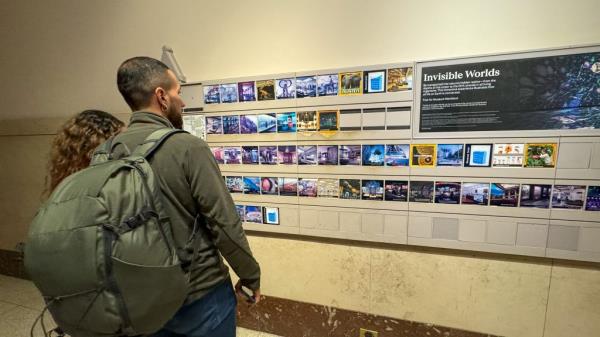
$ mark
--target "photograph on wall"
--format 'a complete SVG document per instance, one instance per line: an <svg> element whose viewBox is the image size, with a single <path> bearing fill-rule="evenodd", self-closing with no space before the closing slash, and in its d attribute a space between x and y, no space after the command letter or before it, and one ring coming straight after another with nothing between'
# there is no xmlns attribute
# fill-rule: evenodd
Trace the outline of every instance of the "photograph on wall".
<svg viewBox="0 0 600 337"><path fill-rule="evenodd" d="M319 178L317 183L318 189L318 197L333 198L339 198L339 179L323 178Z"/></svg>
<svg viewBox="0 0 600 337"><path fill-rule="evenodd" d="M275 100L275 82L272 78L268 80L260 80L256 81L256 90L258 102L259 101Z"/></svg>
<svg viewBox="0 0 600 337"><path fill-rule="evenodd" d="M297 132L306 131L316 131L318 122L317 121L317 115L316 111L304 111L300 112L297 112Z"/></svg>
<svg viewBox="0 0 600 337"><path fill-rule="evenodd" d="M521 188L520 207L545 208L549 208L550 204L550 198L552 190L552 185L525 184L521 184Z"/></svg>
<svg viewBox="0 0 600 337"><path fill-rule="evenodd" d="M433 203L434 191L434 185L433 181L410 181L409 198L409 202L429 203Z"/></svg>
<svg viewBox="0 0 600 337"><path fill-rule="evenodd" d="M255 88L255 82L253 81L246 81L244 82L238 82L238 87L239 101L242 102L256 101Z"/></svg>
<svg viewBox="0 0 600 337"><path fill-rule="evenodd" d="M220 103L220 92L219 85L205 85L207 86L203 86L204 99L204 103L207 104L216 104Z"/></svg>
<svg viewBox="0 0 600 337"><path fill-rule="evenodd" d="M410 153L411 162L410 160L410 166L417 167L434 167L436 159L436 144L411 144Z"/></svg>
<svg viewBox="0 0 600 337"><path fill-rule="evenodd" d="M386 70L377 70L375 71L365 71L364 74L364 90L363 90L365 94L370 93L384 93L386 90Z"/></svg>
<svg viewBox="0 0 600 337"><path fill-rule="evenodd" d="M265 207L267 206L263 207L263 218L264 224L275 225L279 225L279 209L276 207Z"/></svg>
<svg viewBox="0 0 600 337"><path fill-rule="evenodd" d="M519 198L520 184L491 183L490 192L490 205L494 206L511 207L518 207Z"/></svg>
<svg viewBox="0 0 600 337"><path fill-rule="evenodd" d="M490 183L475 183L465 182L462 186L462 192L461 203L468 205L481 205L486 206L489 202L489 197Z"/></svg>
<svg viewBox="0 0 600 337"><path fill-rule="evenodd" d="M219 147L221 146L217 147L210 147L210 149L214 157L218 164L224 164L224 160L223 147Z"/></svg>
<svg viewBox="0 0 600 337"><path fill-rule="evenodd" d="M459 204L460 200L461 186L461 182L435 182L435 198L434 202L442 204Z"/></svg>
<svg viewBox="0 0 600 337"><path fill-rule="evenodd" d="M246 205L245 208L245 221L247 222L258 223L262 224L263 223L262 214L262 206Z"/></svg>
<svg viewBox="0 0 600 337"><path fill-rule="evenodd" d="M241 148L239 147L224 147L223 151L224 159L224 163L227 164L241 164Z"/></svg>
<svg viewBox="0 0 600 337"><path fill-rule="evenodd" d="M260 159L259 158L259 151L258 146L242 146L242 164L246 164L255 165L259 164Z"/></svg>
<svg viewBox="0 0 600 337"><path fill-rule="evenodd" d="M243 134L254 134L258 133L258 116L256 115L241 115L240 118L240 133Z"/></svg>
<svg viewBox="0 0 600 337"><path fill-rule="evenodd" d="M317 75L318 96L336 96L338 93L338 74L329 74L325 75Z"/></svg>
<svg viewBox="0 0 600 337"><path fill-rule="evenodd" d="M553 168L555 165L557 145L556 143L541 144L537 144L527 143L525 146L525 158L524 167Z"/></svg>
<svg viewBox="0 0 600 337"><path fill-rule="evenodd" d="M584 204L585 199L585 193L586 187L582 185L553 185L551 208L568 209L582 209Z"/></svg>
<svg viewBox="0 0 600 337"><path fill-rule="evenodd" d="M206 140L206 124L205 126L206 121L204 115L184 115L182 119L183 119L183 129L193 135L201 139Z"/></svg>
<svg viewBox="0 0 600 337"><path fill-rule="evenodd" d="M291 99L295 98L296 93L295 78L286 78L282 79L276 79L276 99Z"/></svg>
<svg viewBox="0 0 600 337"><path fill-rule="evenodd" d="M339 165L361 165L361 145L339 145Z"/></svg>
<svg viewBox="0 0 600 337"><path fill-rule="evenodd" d="M318 162L317 157L317 145L298 145L297 150L297 157L298 165L317 165Z"/></svg>
<svg viewBox="0 0 600 337"><path fill-rule="evenodd" d="M277 131L277 127L276 114L274 113L269 113L267 114L259 114L258 117L258 133L274 133Z"/></svg>
<svg viewBox="0 0 600 337"><path fill-rule="evenodd" d="M318 111L318 131L337 131L339 128L339 110L324 110L322 111Z"/></svg>
<svg viewBox="0 0 600 337"><path fill-rule="evenodd" d="M404 68L396 68L388 69L387 78L387 91L392 92L403 91L412 89L413 79L413 67L406 67Z"/></svg>
<svg viewBox="0 0 600 337"><path fill-rule="evenodd" d="M360 179L339 179L339 190L341 199L352 199L357 200L361 199L361 183Z"/></svg>
<svg viewBox="0 0 600 337"><path fill-rule="evenodd" d="M244 189L244 186L242 177L238 176L226 176L225 180L226 182L226 186L229 192L232 193L242 193Z"/></svg>
<svg viewBox="0 0 600 337"><path fill-rule="evenodd" d="M246 194L260 194L260 177L246 176L244 176L243 179L244 188L243 193Z"/></svg>
<svg viewBox="0 0 600 337"><path fill-rule="evenodd" d="M358 71L354 72L345 72L339 74L339 95L342 96L358 95L362 94L362 71Z"/></svg>
<svg viewBox="0 0 600 337"><path fill-rule="evenodd" d="M240 133L240 129L239 116L235 115L231 115L233 116L224 116L222 117L223 125L223 133L226 134L238 134Z"/></svg>
<svg viewBox="0 0 600 337"><path fill-rule="evenodd" d="M317 197L317 179L301 178L299 179L298 180L298 195L302 197Z"/></svg>
<svg viewBox="0 0 600 337"><path fill-rule="evenodd" d="M279 188L278 184L279 180L277 177L261 177L261 181L260 186L262 196L263 195L278 195L279 193Z"/></svg>
<svg viewBox="0 0 600 337"><path fill-rule="evenodd" d="M385 163L386 166L409 166L410 146L407 144L386 144Z"/></svg>
<svg viewBox="0 0 600 337"><path fill-rule="evenodd" d="M237 103L238 101L238 92L237 83L232 83L228 84L224 84L220 85L220 89L221 101L223 103Z"/></svg>
<svg viewBox="0 0 600 337"><path fill-rule="evenodd" d="M259 160L260 164L267 165L273 165L277 164L277 146L260 146L259 149Z"/></svg>
<svg viewBox="0 0 600 337"><path fill-rule="evenodd" d="M223 132L223 126L222 117L220 116L207 116L206 119L206 130L207 134L222 134Z"/></svg>
<svg viewBox="0 0 600 337"><path fill-rule="evenodd" d="M235 205L237 213L240 218L241 221L245 221L245 206L243 205Z"/></svg>
<svg viewBox="0 0 600 337"><path fill-rule="evenodd" d="M599 52L566 54L547 56L552 51L545 51L543 57L541 53L519 54L501 56L505 60L489 60L499 56L481 57L469 63L457 64L449 64L457 61L441 62L431 66L424 62L419 72L421 80L420 111L420 132L491 131L530 130L600 129L600 96L598 92L600 88L598 61L600 57Z"/></svg>
<svg viewBox="0 0 600 337"><path fill-rule="evenodd" d="M317 91L317 85L316 76L302 76L296 78L296 97L299 98L312 97L316 97Z"/></svg>
<svg viewBox="0 0 600 337"><path fill-rule="evenodd" d="M409 189L408 181L386 180L385 183L385 201L399 201L404 202L408 201L408 197Z"/></svg>
<svg viewBox="0 0 600 337"><path fill-rule="evenodd" d="M318 165L338 165L338 145L318 145L317 147Z"/></svg>
<svg viewBox="0 0 600 337"><path fill-rule="evenodd" d="M277 132L279 133L283 133L296 132L296 125L297 127L296 118L296 113L294 112L287 112L283 113L278 113L277 116Z"/></svg>
<svg viewBox="0 0 600 337"><path fill-rule="evenodd" d="M383 166L385 162L385 145L381 144L372 144L368 145L362 145L362 166Z"/></svg>
<svg viewBox="0 0 600 337"><path fill-rule="evenodd" d="M525 144L520 144L517 143L513 144L494 144L492 166L495 167L522 167L523 163Z"/></svg>
<svg viewBox="0 0 600 337"><path fill-rule="evenodd" d="M298 186L297 188L298 179L296 178L284 177L285 178L280 178L279 187L280 185L280 195L283 196L297 196L298 194Z"/></svg>
<svg viewBox="0 0 600 337"><path fill-rule="evenodd" d="M294 145L279 145L278 148L278 160L279 164L288 165L297 165L296 146Z"/></svg>
<svg viewBox="0 0 600 337"><path fill-rule="evenodd" d="M600 211L600 186L588 186L586 198L586 203L585 210L588 211Z"/></svg>
<svg viewBox="0 0 600 337"><path fill-rule="evenodd" d="M437 166L457 166L459 167L463 165L463 144L437 144Z"/></svg>
<svg viewBox="0 0 600 337"><path fill-rule="evenodd" d="M362 196L361 200L383 200L384 193L384 189L383 180L362 180L361 183Z"/></svg>
<svg viewBox="0 0 600 337"><path fill-rule="evenodd" d="M492 148L493 144L466 144L465 148L464 161L464 167L491 167L491 156Z"/></svg>

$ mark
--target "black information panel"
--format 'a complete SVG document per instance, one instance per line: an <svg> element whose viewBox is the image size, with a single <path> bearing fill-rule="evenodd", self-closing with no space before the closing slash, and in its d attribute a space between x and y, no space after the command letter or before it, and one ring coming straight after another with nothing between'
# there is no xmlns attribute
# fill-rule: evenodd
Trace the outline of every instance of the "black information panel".
<svg viewBox="0 0 600 337"><path fill-rule="evenodd" d="M420 132L498 131L565 129L600 129L600 53L589 53L519 59L428 67L424 65L421 71L420 116Z"/></svg>

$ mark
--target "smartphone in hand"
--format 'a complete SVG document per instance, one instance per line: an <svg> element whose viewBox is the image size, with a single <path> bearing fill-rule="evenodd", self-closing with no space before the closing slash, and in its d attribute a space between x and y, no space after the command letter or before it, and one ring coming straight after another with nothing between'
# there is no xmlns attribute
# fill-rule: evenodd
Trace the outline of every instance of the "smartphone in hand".
<svg viewBox="0 0 600 337"><path fill-rule="evenodd" d="M240 289L241 293L242 293L246 299L248 303L256 303L256 299L253 297L252 292L252 291L244 286L241 286Z"/></svg>

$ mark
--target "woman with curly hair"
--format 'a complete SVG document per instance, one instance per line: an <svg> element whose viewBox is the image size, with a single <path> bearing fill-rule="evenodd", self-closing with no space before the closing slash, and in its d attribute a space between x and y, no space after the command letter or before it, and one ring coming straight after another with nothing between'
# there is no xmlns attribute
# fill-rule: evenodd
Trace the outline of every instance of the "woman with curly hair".
<svg viewBox="0 0 600 337"><path fill-rule="evenodd" d="M46 183L44 195L48 196L64 178L89 166L93 152L96 148L106 140L122 131L125 125L124 123L109 113L98 110L85 110L71 118L61 127L53 141L50 154L50 159L48 163L48 174L46 177Z"/></svg>

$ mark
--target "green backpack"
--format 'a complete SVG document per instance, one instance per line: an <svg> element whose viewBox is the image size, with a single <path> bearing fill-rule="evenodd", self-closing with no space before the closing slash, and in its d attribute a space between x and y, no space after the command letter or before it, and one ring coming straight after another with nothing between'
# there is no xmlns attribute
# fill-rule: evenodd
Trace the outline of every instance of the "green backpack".
<svg viewBox="0 0 600 337"><path fill-rule="evenodd" d="M180 308L188 293L189 281L181 251L190 252L192 237L184 249L176 249L169 220L165 215L161 201L162 193L152 169L147 160L169 136L182 130L161 129L154 132L129 156L119 159L111 159L112 139L99 147L94 154L90 167L71 175L58 185L48 200L38 211L30 227L25 250L25 267L32 280L42 294L50 312L61 330L72 336L130 336L153 333L161 328Z"/></svg>

